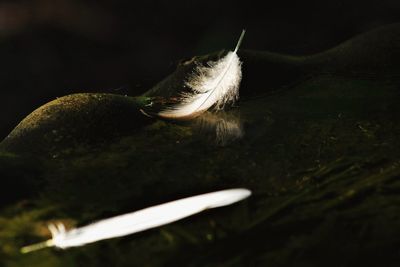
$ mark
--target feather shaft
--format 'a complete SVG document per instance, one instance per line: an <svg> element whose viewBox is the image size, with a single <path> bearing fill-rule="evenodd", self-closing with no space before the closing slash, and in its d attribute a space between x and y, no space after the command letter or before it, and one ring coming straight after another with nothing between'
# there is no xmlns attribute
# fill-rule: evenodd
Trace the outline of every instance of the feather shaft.
<svg viewBox="0 0 400 267"><path fill-rule="evenodd" d="M242 30L242 32L240 36L236 46L234 50L235 54L237 52L243 40L246 30L244 30L246 29Z"/></svg>

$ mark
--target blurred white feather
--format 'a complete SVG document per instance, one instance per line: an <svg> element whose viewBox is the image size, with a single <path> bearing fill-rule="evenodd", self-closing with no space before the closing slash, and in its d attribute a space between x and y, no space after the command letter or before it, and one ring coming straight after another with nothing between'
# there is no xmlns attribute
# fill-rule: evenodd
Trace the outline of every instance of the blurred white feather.
<svg viewBox="0 0 400 267"><path fill-rule="evenodd" d="M206 66L200 65L195 69L193 74L187 79L186 84L192 91L183 94L180 103L159 112L158 116L169 119L185 119L193 117L207 110L213 106L217 110L223 109L227 103L233 103L239 98L239 87L242 76L241 66L241 62L237 54L237 52L244 36L246 30L243 30L238 42L234 51L230 51L227 55L217 61L208 62Z"/></svg>
<svg viewBox="0 0 400 267"><path fill-rule="evenodd" d="M69 230L66 230L62 223L49 225L49 229L52 235L52 239L39 243L24 247L21 250L22 254L48 247L57 247L63 249L80 246L102 240L128 235L170 223L187 217L205 210L229 205L244 199L251 195L250 191L246 189L229 189L195 196L182 199L147 208L142 210L102 220L86 226Z"/></svg>

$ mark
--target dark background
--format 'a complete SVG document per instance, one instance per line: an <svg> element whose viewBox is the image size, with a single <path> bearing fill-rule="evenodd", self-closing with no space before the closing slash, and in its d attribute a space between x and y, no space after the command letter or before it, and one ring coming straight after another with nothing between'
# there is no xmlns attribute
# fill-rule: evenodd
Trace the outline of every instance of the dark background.
<svg viewBox="0 0 400 267"><path fill-rule="evenodd" d="M348 1L344 0L328 1L315 0L307 1L211 1L189 0L183 1L81 0L40 0L18 1L14 0L0 2L0 87L1 91L0 138L5 137L17 123L37 107L57 97L76 92L103 92L136 95L145 91L172 71L180 59L233 47L242 29L248 29L242 48L274 51L298 55L310 54L325 50L357 34L379 26L400 21L400 2L396 0L364 1Z"/></svg>

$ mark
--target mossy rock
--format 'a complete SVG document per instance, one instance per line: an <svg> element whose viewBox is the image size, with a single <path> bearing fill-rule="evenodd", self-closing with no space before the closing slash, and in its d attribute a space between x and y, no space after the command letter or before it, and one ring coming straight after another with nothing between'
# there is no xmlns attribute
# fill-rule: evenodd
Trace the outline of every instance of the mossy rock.
<svg viewBox="0 0 400 267"><path fill-rule="evenodd" d="M140 112L141 105L145 105L145 99L109 94L82 93L65 96L52 101L38 108L19 123L16 127L3 141L0 146L2 150L15 153L25 153L39 155L56 155L61 151L67 149L78 149L82 147L93 145L100 145L105 142L109 142L117 137L125 136L133 133L137 131L151 120Z"/></svg>
<svg viewBox="0 0 400 267"><path fill-rule="evenodd" d="M159 121L145 126L135 134L118 140L98 151L90 151L78 156L52 160L39 176L46 182L41 188L41 197L30 205L17 203L0 215L0 228L8 229L0 232L0 254L5 260L7 266L30 264L34 267L51 260L49 266L67 266L79 263L89 266L187 266L317 266L356 266L360 263L376 266L383 262L387 266L395 266L399 259L396 248L399 241L396 234L400 226L399 213L399 149L400 119L396 84L381 81L359 80L329 75L310 79L289 90L272 95L242 102L239 110L245 133L243 138L223 146L216 145L189 125L180 125ZM66 251L46 250L29 255L18 254L18 247L48 238L44 230L39 233L31 230L41 227L51 220L68 218L81 225L100 219L186 196L213 190L239 186L251 189L254 195L246 201L234 206L208 212L171 225L136 235L105 241ZM36 217L38 211L53 206L57 207Z"/></svg>
<svg viewBox="0 0 400 267"><path fill-rule="evenodd" d="M132 97L108 94L78 94L59 98L37 109L19 124L0 145L0 149L11 152L50 155L57 155L61 150L100 145L104 143L108 143L116 137L126 136L133 133L153 120L145 116L140 110L150 103L149 97L158 97L167 98L178 95L184 87L187 76L197 64L203 64L210 60L216 60L225 54L225 51L219 52L182 61L174 72L156 85L140 97ZM355 37L332 49L315 55L300 57L276 54L264 51L253 51L247 50L239 51L239 55L243 61L243 80L240 91L241 96L245 99L251 97L264 95L279 90L289 90L299 84L313 77L326 74L346 76L360 80L383 80L393 82L400 81L399 71L400 53L399 42L400 24L392 24ZM322 94L325 89L321 88Z"/></svg>
<svg viewBox="0 0 400 267"><path fill-rule="evenodd" d="M117 136L97 150L83 149L79 155L43 159L40 170L31 177L32 168L21 169L20 174L12 170L23 165L25 158L3 153L1 167L10 166L5 174L15 173L12 179L28 178L40 180L40 197L26 196L0 212L0 257L6 266L42 266L46 262L51 266L70 266L78 263L87 266L372 266L397 266L400 259L398 230L400 226L399 208L400 142L400 94L398 77L394 73L400 61L365 57L370 50L375 55L397 55L396 45L384 37L396 38L397 25L358 37L337 49L314 57L293 58L261 52L265 57L260 62L258 73L249 72L251 63L244 57L245 76L241 89L243 97L239 107L225 111L232 117L238 117L244 132L242 137L222 145L213 142L213 137L201 132L191 124L180 124L146 118L139 111L148 96L168 96L173 94L193 62L187 62L185 71L173 74L147 93L143 99L109 95L98 101L91 95L80 95L76 111L72 108L72 115L58 114L55 121L52 116L54 110L66 110L67 103L53 110L49 109L32 121L40 121L46 131L39 131L29 123L21 123L20 136L15 135L15 144L7 146L28 149L35 140L44 140L36 151L66 151L65 145L74 145L82 148L88 144L105 143L104 138ZM43 225L54 219L69 220L81 225L100 219L186 196L229 187L246 187L253 191L253 197L237 205L207 212L180 222L133 236L105 241L66 251L46 250L29 255L22 255L17 252L21 246L48 238ZM85 138L75 131L65 143L47 142L40 133L46 133L65 124L82 130ZM116 124L111 115L105 120L102 114L122 105L113 102L123 103L122 123ZM362 50L369 38L375 47ZM82 109L90 111L85 119L79 119ZM123 132L121 127L132 120L132 127ZM282 73L276 78L269 70ZM102 126L109 119L112 127ZM301 79L296 80L296 73L301 73ZM93 124L87 125L91 117Z"/></svg>

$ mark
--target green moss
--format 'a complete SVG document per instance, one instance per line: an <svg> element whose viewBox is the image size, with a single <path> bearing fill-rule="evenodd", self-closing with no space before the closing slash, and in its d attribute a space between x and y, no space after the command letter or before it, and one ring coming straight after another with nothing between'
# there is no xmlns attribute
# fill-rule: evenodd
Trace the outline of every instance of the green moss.
<svg viewBox="0 0 400 267"><path fill-rule="evenodd" d="M215 142L215 134L211 131L200 131L197 124L153 121L141 126L140 130L98 147L92 146L65 147L57 151L59 156L55 158L40 157L41 164L34 164L38 175L32 176L31 169L34 158L3 154L4 163L0 169L8 175L15 173L17 178L40 180L39 195L20 197L0 213L0 246L6 266L23 266L28 263L33 266L46 262L47 266L72 266L77 263L83 266L329 266L379 265L383 256L387 265L397 262L400 192L399 136L400 130L397 85L387 80L375 81L329 75L321 75L304 81L291 89L240 103L240 108L229 111L231 116L239 116L244 132L243 138L231 141L224 145ZM233 206L207 212L177 223L132 236L110 240L66 251L46 250L30 255L16 254L18 247L46 238L31 230L32 225L43 224L50 219L69 219L80 225L99 219L185 196L228 187L248 187L255 193L248 201ZM35 204L19 206L22 200Z"/></svg>

